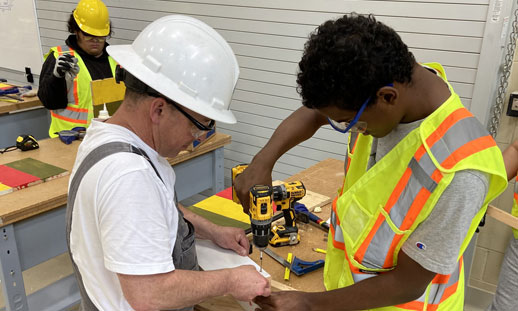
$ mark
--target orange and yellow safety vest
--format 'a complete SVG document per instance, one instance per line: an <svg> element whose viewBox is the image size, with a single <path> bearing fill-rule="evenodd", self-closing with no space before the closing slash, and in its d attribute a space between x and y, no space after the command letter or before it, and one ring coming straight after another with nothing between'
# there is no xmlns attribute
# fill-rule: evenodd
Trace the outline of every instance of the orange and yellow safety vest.
<svg viewBox="0 0 518 311"><path fill-rule="evenodd" d="M507 180L501 152L493 139L479 122L462 104L458 96L449 85L451 97L427 118L372 167L367 168L373 140L372 136L350 133L344 184L333 204L330 231L324 276L325 285L328 290L345 287L394 269L397 265L398 255L402 246L418 225L426 219L457 171L469 169L482 171L489 175L489 189L482 207L473 220L459 252L457 269L450 275L437 275L428 286L426 291L419 299L404 304L376 309L381 310L463 310L464 278L462 256L487 208L487 204L495 198L506 188ZM426 64L437 70L440 76L447 82L442 66L436 63Z"/></svg>
<svg viewBox="0 0 518 311"><path fill-rule="evenodd" d="M66 108L62 109L50 110L52 118L49 133L49 137L58 137L55 133L64 130L69 130L75 127L88 127L93 117L93 109L91 91L91 83L92 79L89 72L80 55L67 45L53 47L44 57L45 59L53 52L56 59L61 55L68 53L72 55L78 59L79 72L73 81L73 85L67 85L67 97L68 103ZM112 73L114 75L117 62L110 57L108 57Z"/></svg>

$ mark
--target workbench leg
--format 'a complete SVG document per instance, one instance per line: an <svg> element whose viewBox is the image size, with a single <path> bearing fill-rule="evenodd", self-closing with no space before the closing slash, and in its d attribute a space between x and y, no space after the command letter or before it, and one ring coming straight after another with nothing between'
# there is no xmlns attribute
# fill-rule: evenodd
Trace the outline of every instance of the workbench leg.
<svg viewBox="0 0 518 311"><path fill-rule="evenodd" d="M18 250L14 233L13 224L0 228L2 236L0 239L0 264L1 268L0 275L7 311L20 311L18 310L28 311L27 297L26 296Z"/></svg>
<svg viewBox="0 0 518 311"><path fill-rule="evenodd" d="M223 147L221 147L215 150L214 149L213 164L213 174L212 189L213 193L217 193L223 190L224 190L224 156Z"/></svg>

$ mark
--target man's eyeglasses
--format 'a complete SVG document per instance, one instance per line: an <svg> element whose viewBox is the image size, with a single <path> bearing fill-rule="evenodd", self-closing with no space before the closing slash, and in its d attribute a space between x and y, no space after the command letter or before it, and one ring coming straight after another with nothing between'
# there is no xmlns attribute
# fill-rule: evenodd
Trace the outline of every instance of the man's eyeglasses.
<svg viewBox="0 0 518 311"><path fill-rule="evenodd" d="M81 30L80 31L83 36L85 41L90 41L94 40L101 41L105 41L110 38L108 37L110 36L94 36L85 32Z"/></svg>
<svg viewBox="0 0 518 311"><path fill-rule="evenodd" d="M171 104L181 113L195 125L198 130L203 131L209 131L213 129L214 129L215 124L215 120L210 120L208 125L205 125L197 120L181 108L180 105L173 101L164 97L164 98L167 102Z"/></svg>

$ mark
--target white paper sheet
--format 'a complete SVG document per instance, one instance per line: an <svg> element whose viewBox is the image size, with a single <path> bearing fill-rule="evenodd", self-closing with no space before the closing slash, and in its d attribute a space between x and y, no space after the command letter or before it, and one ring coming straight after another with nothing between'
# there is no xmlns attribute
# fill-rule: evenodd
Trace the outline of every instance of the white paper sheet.
<svg viewBox="0 0 518 311"><path fill-rule="evenodd" d="M253 260L246 256L241 256L231 250L223 249L213 243L212 241L208 240L196 239L196 250L198 259L198 263L201 268L206 271L229 268L233 268L245 265L253 265L258 272L260 268ZM242 301L237 301L245 311L253 311L257 308L259 308L256 304ZM261 273L265 278L270 278L270 274L263 269Z"/></svg>

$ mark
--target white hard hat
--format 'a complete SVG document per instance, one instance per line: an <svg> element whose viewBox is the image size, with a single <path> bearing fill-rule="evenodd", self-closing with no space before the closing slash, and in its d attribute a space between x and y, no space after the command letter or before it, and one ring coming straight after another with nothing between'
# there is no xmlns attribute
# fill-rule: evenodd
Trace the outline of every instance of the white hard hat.
<svg viewBox="0 0 518 311"><path fill-rule="evenodd" d="M149 24L137 37L131 45L111 45L107 47L107 52L126 70L145 84L179 104L208 118L225 123L236 124L236 118L229 109L231 98L239 76L239 68L235 55L226 41L214 29L202 22L191 17L180 15L173 15L163 17Z"/></svg>

